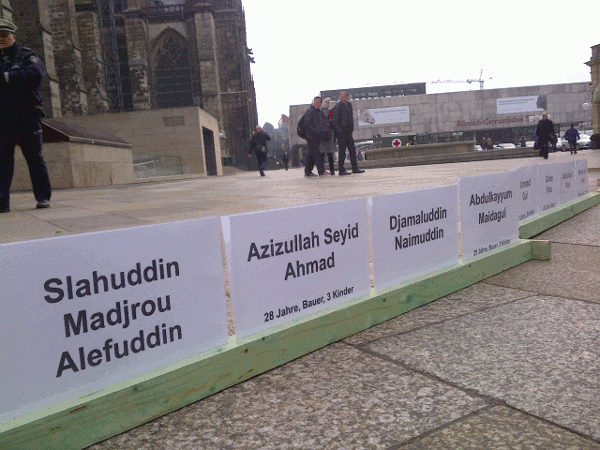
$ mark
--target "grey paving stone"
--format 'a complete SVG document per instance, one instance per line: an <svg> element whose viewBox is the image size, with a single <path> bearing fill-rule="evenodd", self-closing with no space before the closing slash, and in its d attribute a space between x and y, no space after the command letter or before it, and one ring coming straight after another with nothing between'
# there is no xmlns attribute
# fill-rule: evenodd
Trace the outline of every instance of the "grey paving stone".
<svg viewBox="0 0 600 450"><path fill-rule="evenodd" d="M409 372L391 363L365 353L344 344L337 343L143 426L94 446L90 450L136 449L140 450L253 449L269 450L292 449L385 449L403 442L422 433L458 419L485 406L484 402L465 393L421 375Z"/></svg>
<svg viewBox="0 0 600 450"><path fill-rule="evenodd" d="M461 316L467 314L496 306L501 304L508 303L534 295L533 293L487 284L479 283L449 295L390 320L349 337L344 340L349 344L356 345L375 340L385 336L389 336Z"/></svg>
<svg viewBox="0 0 600 450"><path fill-rule="evenodd" d="M533 297L421 329L401 336L382 339L368 346L372 350L461 386L504 401L514 407L596 439L600 439L600 348L597 343L600 332L600 306L595 304L551 297Z"/></svg>
<svg viewBox="0 0 600 450"><path fill-rule="evenodd" d="M112 228L118 228L139 225L146 225L151 223L147 221L114 215L102 214L104 215L89 216L74 218L68 218L54 219L49 222L54 225L70 232L84 232Z"/></svg>
<svg viewBox="0 0 600 450"><path fill-rule="evenodd" d="M593 246L600 246L600 204L570 219L533 238L533 239L550 240L550 241L568 244L575 244Z"/></svg>
<svg viewBox="0 0 600 450"><path fill-rule="evenodd" d="M400 446L397 450L493 450L599 450L600 446L589 440L538 419L506 407L495 407L474 414L449 426L406 445Z"/></svg>
<svg viewBox="0 0 600 450"><path fill-rule="evenodd" d="M600 247L557 244L552 244L552 259L548 261L529 261L485 280L486 283L534 292L541 294L600 302L600 291L598 287L600 283Z"/></svg>

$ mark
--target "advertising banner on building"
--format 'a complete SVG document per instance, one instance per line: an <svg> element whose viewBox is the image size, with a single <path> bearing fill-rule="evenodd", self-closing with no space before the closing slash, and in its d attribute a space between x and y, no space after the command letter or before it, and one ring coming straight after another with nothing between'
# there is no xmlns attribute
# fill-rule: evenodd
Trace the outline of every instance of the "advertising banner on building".
<svg viewBox="0 0 600 450"><path fill-rule="evenodd" d="M0 422L83 395L227 343L227 328L220 233L218 218L171 223L0 245L0 303L2 310L0 317Z"/></svg>
<svg viewBox="0 0 600 450"><path fill-rule="evenodd" d="M370 290L366 199L349 200L222 217L223 230L226 246L237 337L244 337L368 294Z"/></svg>
<svg viewBox="0 0 600 450"><path fill-rule="evenodd" d="M506 246L518 240L518 195L519 191L516 174L512 170L511 172L465 178L459 179L459 192L463 261Z"/></svg>
<svg viewBox="0 0 600 450"><path fill-rule="evenodd" d="M454 186L439 187L379 196L369 199L375 284L377 289L382 289L434 271L458 263L458 213L457 209L458 187Z"/></svg>
<svg viewBox="0 0 600 450"><path fill-rule="evenodd" d="M373 126L389 124L404 123L410 122L410 110L409 106L399 106L397 107L370 109L366 109L358 110L358 125L363 127L368 126Z"/></svg>
<svg viewBox="0 0 600 450"><path fill-rule="evenodd" d="M580 197L589 193L588 168L587 159L583 159L579 160L575 160L575 188L576 196Z"/></svg>
<svg viewBox="0 0 600 450"><path fill-rule="evenodd" d="M560 163L556 164L558 168L559 172L560 180L560 193L559 200L561 204L566 203L577 198L577 194L575 182L575 161L570 161L568 162Z"/></svg>
<svg viewBox="0 0 600 450"><path fill-rule="evenodd" d="M518 199L517 203L518 207L518 220L521 221L528 219L538 214L537 191L537 165L530 165L514 170L518 185Z"/></svg>
<svg viewBox="0 0 600 450"><path fill-rule="evenodd" d="M538 164L538 209L539 213L543 213L553 208L557 207L560 203L560 198L561 174L557 164Z"/></svg>
<svg viewBox="0 0 600 450"><path fill-rule="evenodd" d="M547 100L545 95L535 95L533 96L514 97L506 98L500 98L496 99L497 109L497 114L525 113L530 112L543 111L547 109Z"/></svg>

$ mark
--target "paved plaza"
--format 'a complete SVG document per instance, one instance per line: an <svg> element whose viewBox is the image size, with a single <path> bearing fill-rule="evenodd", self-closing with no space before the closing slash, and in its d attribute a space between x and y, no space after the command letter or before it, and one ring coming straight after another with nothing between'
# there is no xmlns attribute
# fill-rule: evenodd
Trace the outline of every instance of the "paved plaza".
<svg viewBox="0 0 600 450"><path fill-rule="evenodd" d="M357 334L130 431L93 446L89 450L310 449L385 449L390 450L443 449L537 449L541 450L600 449L600 289L600 206L596 206L534 238L552 241L551 261L531 261ZM13 213L0 215L0 243L100 230L239 213L382 194L457 183L460 177L500 172L545 161L539 158L368 170L362 175L307 180L300 169L268 172L264 179L253 172L215 178L199 178L119 187L55 191L50 210L37 210L31 193L14 193L11 202ZM574 158L588 158L590 190L596 190L600 166L600 152L582 151ZM550 155L549 163L572 160L568 152Z"/></svg>

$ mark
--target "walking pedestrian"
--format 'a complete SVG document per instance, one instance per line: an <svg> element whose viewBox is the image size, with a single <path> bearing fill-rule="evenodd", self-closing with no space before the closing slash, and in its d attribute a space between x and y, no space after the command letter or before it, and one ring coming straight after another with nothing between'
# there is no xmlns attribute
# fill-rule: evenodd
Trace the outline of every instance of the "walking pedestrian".
<svg viewBox="0 0 600 450"><path fill-rule="evenodd" d="M267 142L272 138L258 125L255 132L252 136L250 142L248 154L249 158L254 150L257 159L258 167L259 172L261 177L265 176L264 170L267 164L268 158L267 153L268 155Z"/></svg>
<svg viewBox="0 0 600 450"><path fill-rule="evenodd" d="M326 176L331 175L325 171L323 160L320 151L320 144L323 128L323 116L320 110L322 99L318 96L313 99L313 102L299 121L299 127L302 133L304 139L306 139L308 146L308 153L305 168L305 177L316 177L312 170L316 164L319 176Z"/></svg>
<svg viewBox="0 0 600 450"><path fill-rule="evenodd" d="M320 144L321 157L324 163L327 156L330 172L331 175L335 175L334 153L336 149L335 139L333 138L333 134L329 108L331 99L328 97L322 100L321 111L323 118L323 129Z"/></svg>
<svg viewBox="0 0 600 450"><path fill-rule="evenodd" d="M364 173L364 170L360 170L357 163L356 152L354 141L352 134L354 129L353 106L348 100L348 95L346 91L341 91L339 95L340 100L332 110L332 122L337 139L339 156L338 170L339 175L349 175L344 166L347 148L349 154L352 167L352 173Z"/></svg>
<svg viewBox="0 0 600 450"><path fill-rule="evenodd" d="M282 156L282 161L284 165L285 170L288 171L289 161L289 154L287 150L286 150Z"/></svg>
<svg viewBox="0 0 600 450"><path fill-rule="evenodd" d="M578 130L575 128L573 123L572 123L570 128L566 131L564 135L564 139L568 141L570 148L570 155L577 154L577 141L579 140L580 136Z"/></svg>
<svg viewBox="0 0 600 450"><path fill-rule="evenodd" d="M538 123L535 134L538 141L539 151L539 155L545 159L549 159L548 158L550 143L555 141L554 127L553 123L548 117L548 113L543 111L542 115L542 119Z"/></svg>
<svg viewBox="0 0 600 450"><path fill-rule="evenodd" d="M46 70L39 56L33 51L16 43L16 25L8 20L0 19L0 213L10 212L10 188L14 172L14 151L18 143L28 166L38 210L50 207L51 189L48 171L42 153L42 131L41 118L45 116L41 108L42 100L39 90L42 80L46 75Z"/></svg>

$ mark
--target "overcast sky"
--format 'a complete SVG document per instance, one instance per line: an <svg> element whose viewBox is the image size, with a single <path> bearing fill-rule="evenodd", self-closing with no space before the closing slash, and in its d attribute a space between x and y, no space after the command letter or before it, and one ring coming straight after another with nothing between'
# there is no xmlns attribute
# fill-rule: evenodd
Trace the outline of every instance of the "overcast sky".
<svg viewBox="0 0 600 450"><path fill-rule="evenodd" d="M482 68L486 89L590 81L590 69L584 63L591 59L591 46L600 44L600 30L592 16L600 14L600 2L596 0L580 0L572 2L556 2L536 0L499 0L494 2L466 0L445 1L353 0L244 0L249 48L253 49L256 63L251 65L256 89L259 123L271 122L276 128L281 114L289 115L289 105L308 103L322 90L402 83L427 82L427 93L447 92L479 89L479 83L428 83L437 80L459 80L478 79Z"/></svg>

